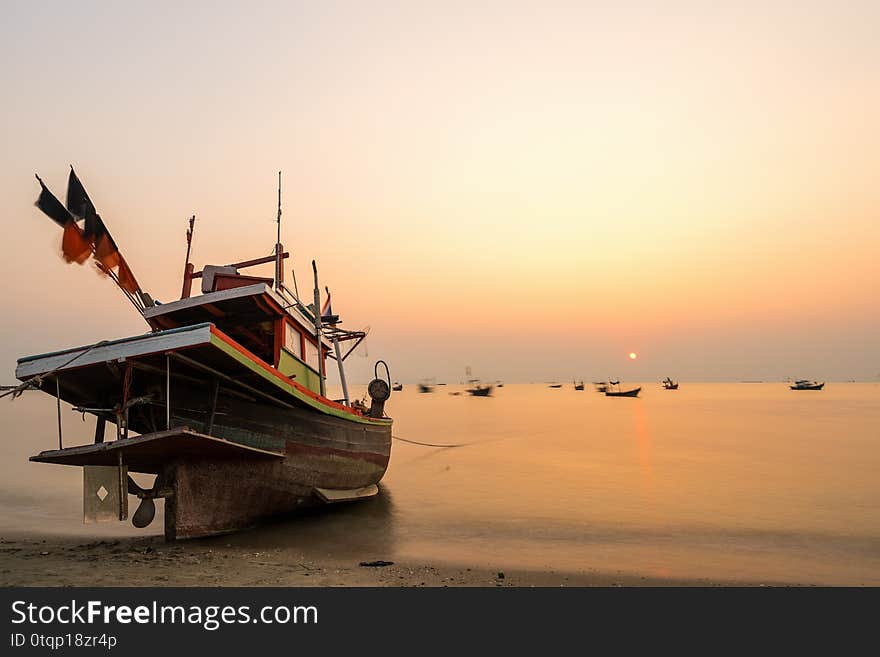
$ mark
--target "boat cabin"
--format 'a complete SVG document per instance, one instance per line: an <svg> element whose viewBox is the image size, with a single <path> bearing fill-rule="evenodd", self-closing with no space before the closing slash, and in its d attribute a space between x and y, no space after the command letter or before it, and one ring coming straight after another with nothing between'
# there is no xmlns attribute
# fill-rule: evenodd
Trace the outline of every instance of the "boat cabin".
<svg viewBox="0 0 880 657"><path fill-rule="evenodd" d="M188 279L184 285L184 296L179 300L167 303L158 303L145 309L144 317L154 330L164 330L206 323L211 323L263 361L310 390L320 394L322 377L326 378L326 360L331 351L331 345L322 339L319 347L316 337L314 309L288 298L273 287L273 279L251 276L240 273L240 268L275 260L275 255L270 257L226 266L205 266L201 272L188 271ZM190 291L188 283L193 278L201 278L201 295L189 296Z"/></svg>

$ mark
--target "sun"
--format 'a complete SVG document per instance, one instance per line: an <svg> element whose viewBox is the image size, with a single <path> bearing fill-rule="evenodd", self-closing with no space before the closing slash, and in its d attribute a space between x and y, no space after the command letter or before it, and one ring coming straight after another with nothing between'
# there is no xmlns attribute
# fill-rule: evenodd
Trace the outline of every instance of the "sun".
<svg viewBox="0 0 880 657"><path fill-rule="evenodd" d="M629 359L633 360L637 359L638 355L634 352L630 352L628 356L629 358Z"/></svg>

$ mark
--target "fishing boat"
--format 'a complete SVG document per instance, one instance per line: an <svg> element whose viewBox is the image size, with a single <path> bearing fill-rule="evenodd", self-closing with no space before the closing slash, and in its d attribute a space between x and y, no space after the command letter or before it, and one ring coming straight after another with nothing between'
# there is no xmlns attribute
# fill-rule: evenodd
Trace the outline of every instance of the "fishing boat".
<svg viewBox="0 0 880 657"><path fill-rule="evenodd" d="M481 383L479 379L472 378L470 367L466 367L466 377L471 387L467 388L466 392L472 396L481 397L487 397L491 395L494 385Z"/></svg>
<svg viewBox="0 0 880 657"><path fill-rule="evenodd" d="M596 392L603 393L607 391L610 385L606 382L593 382Z"/></svg>
<svg viewBox="0 0 880 657"><path fill-rule="evenodd" d="M662 382L664 389L669 390L677 390L679 386L678 382L674 382L669 376Z"/></svg>
<svg viewBox="0 0 880 657"><path fill-rule="evenodd" d="M421 382L417 384L418 386L418 391L421 393L430 393L434 391L434 386L429 383L425 382Z"/></svg>
<svg viewBox="0 0 880 657"><path fill-rule="evenodd" d="M610 397L637 397L641 390L641 387L628 390L620 391L620 381L611 381L610 384L618 387L618 391L611 390L610 388L605 390L605 396Z"/></svg>
<svg viewBox="0 0 880 657"><path fill-rule="evenodd" d="M574 382L574 389L577 391L582 391L586 388L585 387L583 380L578 382Z"/></svg>
<svg viewBox="0 0 880 657"><path fill-rule="evenodd" d="M155 499L164 498L164 533L167 541L238 531L268 518L307 507L374 497L390 459L392 422L383 409L391 393L390 373L383 361L377 362L368 390L371 405L350 401L343 362L366 337L366 331L345 331L331 309L329 288L323 305L315 261L313 300L308 304L284 283L283 262L289 255L281 245L281 178L279 172L277 236L273 255L196 270L189 257L196 217L190 218L180 299L161 303L142 290L72 168L64 205L42 184L37 206L63 228L62 253L68 262L96 261L97 268L114 282L150 327L147 333L21 358L17 364L18 390L36 387L57 398L58 448L35 454L30 461L83 467L84 521L127 520L129 495L141 499L131 523L146 528L155 516ZM60 402L69 403L78 414L96 418L92 444L65 446ZM343 399L329 399L326 392L327 360L337 361ZM242 272L254 266L274 263L274 277L261 277ZM146 488L131 476L136 473L155 476ZM107 424L115 426L115 435L105 440ZM201 281L201 294L192 295L193 282Z"/></svg>
<svg viewBox="0 0 880 657"><path fill-rule="evenodd" d="M820 383L812 380L796 380L790 387L791 390L816 390L814 391L822 390L825 384L824 381Z"/></svg>
<svg viewBox="0 0 880 657"><path fill-rule="evenodd" d="M404 385L399 382L395 381L392 385L392 390L395 391L401 391L403 390L403 386Z"/></svg>
<svg viewBox="0 0 880 657"><path fill-rule="evenodd" d="M562 384L558 383L552 383L554 384L549 384L548 388L558 389L562 387Z"/></svg>

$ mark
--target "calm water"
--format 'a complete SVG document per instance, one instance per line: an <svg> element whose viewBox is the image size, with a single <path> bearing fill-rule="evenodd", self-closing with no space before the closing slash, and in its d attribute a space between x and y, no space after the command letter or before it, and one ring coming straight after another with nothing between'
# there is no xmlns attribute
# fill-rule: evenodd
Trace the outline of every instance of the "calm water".
<svg viewBox="0 0 880 657"><path fill-rule="evenodd" d="M489 399L449 395L462 386L441 386L432 394L418 394L414 385L392 396L388 409L395 418L395 435L424 442L468 444L454 449L433 449L396 442L381 499L310 515L222 539L248 545L317 550L333 555L558 570L568 569L637 572L645 575L811 583L880 585L880 384L831 383L823 392L792 392L783 384L683 384L680 391L668 392L649 382L638 399L610 399L593 392L536 385L507 385ZM81 525L81 477L79 469L26 463L27 455L56 445L54 400L32 392L17 401L0 403L2 475L0 482L0 531L132 535L140 532L124 525ZM93 424L65 410L65 443L90 442ZM150 529L160 532L159 518Z"/></svg>

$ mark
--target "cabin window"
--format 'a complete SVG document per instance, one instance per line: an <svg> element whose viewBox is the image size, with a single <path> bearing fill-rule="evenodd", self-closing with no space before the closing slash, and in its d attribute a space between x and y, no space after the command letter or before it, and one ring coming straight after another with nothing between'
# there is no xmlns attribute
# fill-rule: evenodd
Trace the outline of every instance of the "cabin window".
<svg viewBox="0 0 880 657"><path fill-rule="evenodd" d="M318 348L311 342L307 340L305 342L305 354L304 359L306 364L320 372L320 366L318 362Z"/></svg>
<svg viewBox="0 0 880 657"><path fill-rule="evenodd" d="M287 350L299 357L303 359L302 348L302 341L300 332L295 329L291 324L285 322L285 346Z"/></svg>

